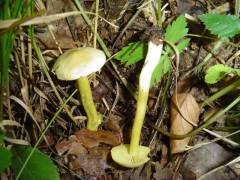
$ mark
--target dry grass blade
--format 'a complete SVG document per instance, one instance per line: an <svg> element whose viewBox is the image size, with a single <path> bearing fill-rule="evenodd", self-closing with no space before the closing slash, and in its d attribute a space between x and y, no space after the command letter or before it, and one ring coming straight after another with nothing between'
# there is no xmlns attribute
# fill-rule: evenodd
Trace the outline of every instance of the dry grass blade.
<svg viewBox="0 0 240 180"><path fill-rule="evenodd" d="M12 144L25 145L29 145L31 144L27 141L20 139L15 139L7 137L4 137L4 140Z"/></svg>
<svg viewBox="0 0 240 180"><path fill-rule="evenodd" d="M39 89L36 87L34 87L34 91L42 98L48 101L49 101L48 97L43 93L45 92L43 92Z"/></svg>
<svg viewBox="0 0 240 180"><path fill-rule="evenodd" d="M41 128L38 123L32 112L32 111L23 101L18 98L14 96L10 96L10 99L14 100L16 102L21 106L22 106L22 109L23 107L32 119L37 127L40 133L41 132L42 132ZM44 136L44 139L48 145L48 142L46 136Z"/></svg>
<svg viewBox="0 0 240 180"><path fill-rule="evenodd" d="M21 127L23 126L19 123L15 121L11 120L4 120L0 123L0 127L3 126L3 127L6 126L14 126Z"/></svg>
<svg viewBox="0 0 240 180"><path fill-rule="evenodd" d="M70 12L58 14L46 16L38 17L36 17L28 21L21 24L21 26L25 26L41 24L47 24L53 21L59 20L70 16L77 15L80 13L76 11L73 12ZM6 20L1 20L0 23L0 29L8 28L9 27L21 19L19 17L18 19Z"/></svg>
<svg viewBox="0 0 240 180"><path fill-rule="evenodd" d="M33 18L19 25L22 26L26 26L33 25L44 24L48 24L54 21L60 20L71 16L81 15L82 14L78 11L71 11L73 12L68 12L51 15L38 17ZM4 20L0 20L0 29L3 29L8 28L12 26L21 20L19 17L18 19ZM100 18L107 23L116 28L118 28L118 26L117 26L112 23L111 23L104 18L100 16L98 17ZM95 15L94 13L86 12L86 14Z"/></svg>
<svg viewBox="0 0 240 180"><path fill-rule="evenodd" d="M45 135L47 131L50 127L56 118L62 110L63 108L66 104L72 97L77 91L78 90L75 90L62 105L59 109L54 115L47 125L45 129L42 132L39 138L34 146L32 150L23 164L23 165L19 171L16 177L16 179L20 179L19 178L21 175L27 164L32 156L34 152L34 151L38 145L39 145L43 138L45 138L46 140Z"/></svg>
<svg viewBox="0 0 240 180"><path fill-rule="evenodd" d="M10 96L10 100L11 99L18 103L22 108L26 110L26 111L32 119L36 125L40 132L41 132L41 129L37 121L32 112L31 108L30 108L20 99L15 96Z"/></svg>
<svg viewBox="0 0 240 180"><path fill-rule="evenodd" d="M0 28L1 29L0 34L1 35L2 35L7 32L14 29L15 28L26 22L27 22L35 17L39 16L44 13L43 11L39 11L39 12L33 14L29 16L27 16L20 18L16 19L16 21L11 23L12 24L8 24L8 26L4 28ZM0 25L3 24L5 24L5 21L9 21L7 20L0 20Z"/></svg>
<svg viewBox="0 0 240 180"><path fill-rule="evenodd" d="M240 130L239 130L237 131L236 131L225 136L221 136L216 133L215 133L211 131L211 133L214 133L214 135L216 138L212 140L207 142L199 143L193 146L189 146L188 145L187 150L194 150L203 146L208 145L215 142L222 140L229 144L233 147L239 147L240 145L240 144L229 139L227 139L227 138L240 133ZM206 128L205 130L207 130Z"/></svg>
<svg viewBox="0 0 240 180"><path fill-rule="evenodd" d="M211 174L225 167L233 164L236 163L240 162L240 156L237 157L231 161L214 169L213 169L210 171L197 178L197 180L201 180L208 179L206 177Z"/></svg>

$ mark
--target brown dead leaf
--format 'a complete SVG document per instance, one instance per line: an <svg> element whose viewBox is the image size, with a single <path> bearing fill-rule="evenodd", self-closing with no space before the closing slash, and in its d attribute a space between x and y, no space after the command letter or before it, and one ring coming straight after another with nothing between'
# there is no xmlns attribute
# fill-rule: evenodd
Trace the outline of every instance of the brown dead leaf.
<svg viewBox="0 0 240 180"><path fill-rule="evenodd" d="M121 143L119 136L117 133L115 133L108 131L101 130L95 131L89 131L85 129L82 129L69 137L68 140L64 140L57 144L55 147L59 155L60 155L73 148L76 142L77 143L81 144L87 148L92 148L97 146L101 143L107 144L110 145L115 146Z"/></svg>
<svg viewBox="0 0 240 180"><path fill-rule="evenodd" d="M100 130L96 131L89 131L85 129L83 129L74 134L76 136L78 141L86 147L89 148L95 147L102 143L110 145L115 146L121 143L120 140L120 139L117 134L109 131Z"/></svg>
<svg viewBox="0 0 240 180"><path fill-rule="evenodd" d="M76 142L74 142L70 145L72 146L68 149L68 154L73 154L77 155L82 154L82 155L87 154L87 149L83 147L80 143Z"/></svg>
<svg viewBox="0 0 240 180"><path fill-rule="evenodd" d="M193 129L193 125L192 125L188 122L192 122L192 124L197 124L199 120L200 109L194 97L189 93L180 93L176 95L175 94L172 98L171 109L171 126L170 130L171 134L181 135L185 134L189 132ZM172 154L179 153L185 151L185 147L188 143L190 139L190 137L185 138L180 140L172 139L170 141L171 152Z"/></svg>
<svg viewBox="0 0 240 180"><path fill-rule="evenodd" d="M76 156L69 156L68 161L69 159L69 167L73 170L80 175L82 175L82 173L93 176L100 176L104 174L106 169L110 168L110 167L107 163L107 157L110 151L110 149L106 147L96 147L89 149L89 151L88 153L82 152L84 153L73 154Z"/></svg>
<svg viewBox="0 0 240 180"><path fill-rule="evenodd" d="M105 146L91 148L87 150L83 145L75 141L69 144L69 142L63 141L61 145L62 145L62 149L66 150L66 147L68 147L68 151L66 155L64 155L64 159L67 159L68 164L70 169L74 171L81 176L85 175L96 176L100 176L104 174L106 169L111 167L107 164L107 157L111 149ZM60 146L55 147L59 148ZM59 153L59 149L56 150L58 150Z"/></svg>
<svg viewBox="0 0 240 180"><path fill-rule="evenodd" d="M184 93L189 92L190 87L192 90L192 80L193 82L192 78L185 78L183 79L179 79L177 85L177 91L178 95L180 93Z"/></svg>
<svg viewBox="0 0 240 180"><path fill-rule="evenodd" d="M75 142L73 141L64 139L64 140L57 144L56 144L55 148L59 156L60 155L61 155L68 151L71 147L71 145Z"/></svg>
<svg viewBox="0 0 240 180"><path fill-rule="evenodd" d="M122 133L122 128L120 126L120 122L122 119L121 117L112 113L109 115L109 116L108 120L104 122L103 127L104 125L104 128L120 134Z"/></svg>
<svg viewBox="0 0 240 180"><path fill-rule="evenodd" d="M109 154L111 148L106 146L97 146L101 143L107 144L115 146L121 143L116 133L108 132L110 131L99 130L95 132L82 129L69 137L68 140L64 140L56 145L55 147L59 155L63 155L67 160L69 167L74 171L81 176L84 175L94 176L98 177L104 174L106 169L111 168L107 163L107 157ZM62 154L66 153L66 155Z"/></svg>

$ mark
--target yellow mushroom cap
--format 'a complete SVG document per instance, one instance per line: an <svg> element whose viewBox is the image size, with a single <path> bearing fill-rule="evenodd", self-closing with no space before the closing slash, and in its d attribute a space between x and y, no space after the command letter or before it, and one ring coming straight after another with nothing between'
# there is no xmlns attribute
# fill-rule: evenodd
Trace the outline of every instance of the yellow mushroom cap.
<svg viewBox="0 0 240 180"><path fill-rule="evenodd" d="M106 57L103 51L94 48L88 47L81 47L83 48L78 48L69 50L67 51L58 58L53 67L52 71L56 74L58 79L63 80L75 80L81 77L86 76L97 71L101 69L101 67L105 64L106 60Z"/></svg>
<svg viewBox="0 0 240 180"><path fill-rule="evenodd" d="M121 144L121 145L114 147L111 151L111 155L114 161L120 165L129 168L134 168L142 165L148 161L149 161L148 155L150 151L150 148L145 146L139 146L137 151L133 154L130 154L129 151L129 144Z"/></svg>

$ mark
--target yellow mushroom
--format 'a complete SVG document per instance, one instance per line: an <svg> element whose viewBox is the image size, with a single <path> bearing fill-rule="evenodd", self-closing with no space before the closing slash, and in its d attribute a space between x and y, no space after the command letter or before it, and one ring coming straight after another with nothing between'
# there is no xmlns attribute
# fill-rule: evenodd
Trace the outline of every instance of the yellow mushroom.
<svg viewBox="0 0 240 180"><path fill-rule="evenodd" d="M55 63L52 70L56 75L58 79L70 81L71 80L76 80L80 94L82 104L86 112L88 118L87 125L87 129L95 132L102 121L102 115L97 112L95 105L93 101L91 89L88 78L87 76L94 72L99 71L106 61L106 57L104 53L100 50L94 48L88 47L78 48L69 50L60 56Z"/></svg>
<svg viewBox="0 0 240 180"><path fill-rule="evenodd" d="M137 99L137 103L136 114L134 119L131 137L130 144L122 144L111 149L111 155L114 161L119 164L125 167L132 168L137 167L146 163L149 159L148 155L150 151L149 147L139 145L140 139L141 131L143 124L147 106L147 102L149 93L151 79L153 72L159 61L162 51L163 46L162 41L157 38L149 41L148 46L148 50L144 65L141 71L139 81L139 90Z"/></svg>

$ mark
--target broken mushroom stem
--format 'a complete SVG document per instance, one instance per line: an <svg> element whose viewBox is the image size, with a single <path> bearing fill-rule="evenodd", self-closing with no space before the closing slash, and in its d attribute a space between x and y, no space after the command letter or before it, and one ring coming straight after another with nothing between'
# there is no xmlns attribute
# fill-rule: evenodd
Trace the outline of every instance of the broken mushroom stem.
<svg viewBox="0 0 240 180"><path fill-rule="evenodd" d="M141 72L139 80L139 90L137 100L136 114L134 119L131 137L129 153L133 154L137 152L140 140L141 131L143 124L145 116L147 105L151 80L153 72L155 69L159 61L160 55L161 57L162 49L163 45L161 41L157 43L152 41L149 41L148 46L148 50L144 65Z"/></svg>
<svg viewBox="0 0 240 180"><path fill-rule="evenodd" d="M136 112L133 124L132 132L131 137L130 144L123 144L115 147L111 150L111 154L114 161L119 164L125 167L132 168L140 166L145 163L149 160L148 155L150 151L150 147L142 146L140 144L140 140L141 132L144 120L147 107L147 103L149 92L152 75L159 61L162 51L163 47L163 43L159 36L153 36L148 43L148 50L144 65L140 74L139 83L139 90L137 99L137 103Z"/></svg>

